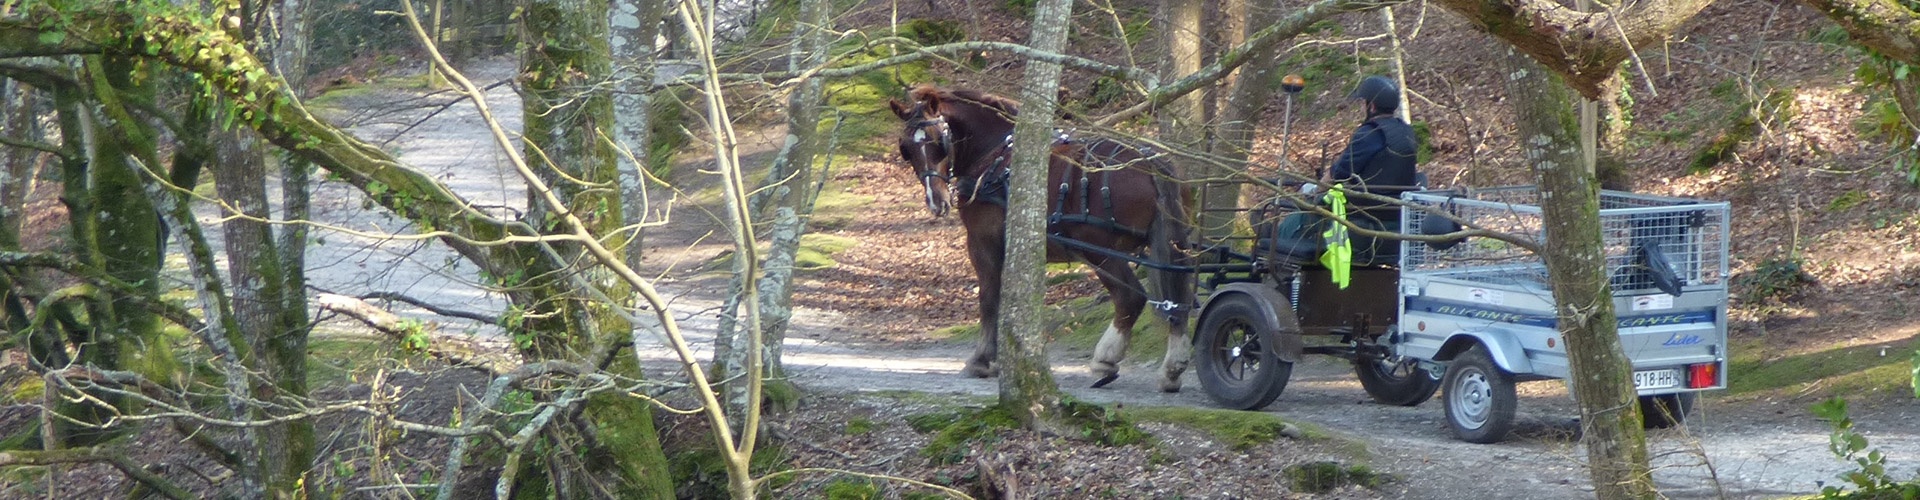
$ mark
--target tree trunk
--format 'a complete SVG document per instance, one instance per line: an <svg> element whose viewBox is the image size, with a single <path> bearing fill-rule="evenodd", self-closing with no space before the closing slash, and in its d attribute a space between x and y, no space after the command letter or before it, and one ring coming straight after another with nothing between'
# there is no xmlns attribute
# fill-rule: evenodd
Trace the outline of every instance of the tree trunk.
<svg viewBox="0 0 1920 500"><path fill-rule="evenodd" d="M596 184L615 183L620 177L613 148L600 138L598 131L614 127L613 101L605 85L613 72L609 52L609 5L607 0L529 0L523 4L521 68L521 93L526 151L533 167L595 235L612 235L627 223L620 190L594 189L567 179ZM556 497L580 496L590 491L605 491L617 498L672 498L672 484L652 421L652 406L628 395L602 393L591 398L578 418L557 422L548 435L549 446L568 451L527 461L521 478L522 494L543 494L536 487L545 484ZM530 244L520 250L534 265L524 292L512 294L514 306L533 318L551 313L549 319L531 319L524 324L533 341L522 352L530 360L577 358L584 354L618 351L611 346L627 340L632 327L606 307L592 304L574 292L566 269L556 273L534 273L555 266ZM589 283L601 289L617 304L626 304L632 291L609 277L603 268L580 271ZM550 212L539 193L530 193L528 221L545 232L565 223ZM635 380L643 376L631 357L611 356L587 361L596 364L619 359L605 369ZM553 245L569 261L579 254L578 245ZM552 464L578 464L583 470L569 472Z"/></svg>
<svg viewBox="0 0 1920 500"><path fill-rule="evenodd" d="M240 325L233 312L232 300L219 276L215 255L193 213L191 198L168 190L155 181L148 183L146 190L184 253L187 269L206 327L197 333L222 370L228 418L239 420L251 417L250 403L255 393L248 374L261 372L245 330ZM196 186L203 169L216 158L213 110L217 97L193 94L189 99L168 178L173 186ZM261 449L263 434L273 432L284 435L285 426L276 431L251 428L239 429L240 442L250 444L248 448L236 451L214 450L208 454L236 472L243 497L264 497L266 486L262 472L261 461L270 452ZM231 434L210 429L196 433L198 443L206 443L205 449L217 446L216 436L225 437ZM310 455L303 460L285 460L289 463L312 463Z"/></svg>
<svg viewBox="0 0 1920 500"><path fill-rule="evenodd" d="M153 158L155 149L152 126L122 114L91 116L91 160L66 178L68 199L81 255L109 275L124 282L136 284L137 294L158 295L162 254L158 216L144 191L132 157ZM106 369L125 369L155 380L171 380L180 371L167 340L161 334L158 318L131 296L110 290L111 300L107 305L88 307L94 337L82 344L77 361ZM119 100L127 98L150 100L152 85L141 77L137 62L131 59L89 56L86 65L95 98L117 110ZM96 432L63 433L77 445L87 442Z"/></svg>
<svg viewBox="0 0 1920 500"><path fill-rule="evenodd" d="M791 317L791 285L799 240L806 230L805 217L812 212L813 190L813 166L822 146L819 130L825 80L811 77L799 83L787 97L787 137L755 192L748 198L748 209L755 217L771 220L769 249L756 284L761 318L762 365L764 369L763 398L774 412L790 408L797 402L797 389L785 379L781 348ZM716 337L716 377L732 380L726 384L729 415L743 415L746 409L747 378L730 376L744 367L744 339L738 338L745 332L735 320L745 276L736 274L730 284L727 307L723 307L721 328ZM789 70L799 72L826 63L831 4L825 0L801 0L789 57Z"/></svg>
<svg viewBox="0 0 1920 500"><path fill-rule="evenodd" d="M1023 105L1016 122L1006 218L1006 244L999 321L999 400L1027 429L1046 430L1057 409L1059 396L1049 365L1042 320L1043 296L1045 290L1047 175L1061 65L1037 60L1027 63L1020 94ZM1058 52L1064 50L1072 0L1040 0L1035 8L1029 45L1039 51Z"/></svg>
<svg viewBox="0 0 1920 500"><path fill-rule="evenodd" d="M1561 332L1566 343L1571 372L1567 380L1579 402L1591 479L1599 499L1647 499L1654 498L1643 431L1629 364L1620 347L1610 285L1607 279L1600 221L1598 189L1591 165L1584 162L1573 97L1559 77L1524 55L1510 51L1507 90L1514 105L1525 160L1536 173L1547 242L1544 251Z"/></svg>
<svg viewBox="0 0 1920 500"><path fill-rule="evenodd" d="M649 89L654 79L656 44L663 18L671 2L659 0L616 0L611 11L609 47L617 68L622 68L615 80L621 91L613 96L614 122L610 135L619 146L631 154L633 161L619 161L619 184L623 200L623 216L630 224L646 221L649 199L645 172L659 167L650 163L652 93ZM642 268L642 229L636 226L625 246L627 266L637 269Z"/></svg>
<svg viewBox="0 0 1920 500"><path fill-rule="evenodd" d="M238 129L215 133L216 160L211 163L217 195L226 204L247 217L230 218L223 223L225 252L228 264L228 281L234 318L258 362L255 368L265 373L264 384L255 387L255 394L268 401L284 398L299 398L306 395L305 364L307 330L302 313L296 316L289 308L291 294L302 293L288 288L272 226L263 220L271 215L266 188L265 147L250 130ZM261 482L274 491L291 491L312 462L312 423L302 420L262 428L256 446L261 455Z"/></svg>
<svg viewBox="0 0 1920 500"><path fill-rule="evenodd" d="M1390 43L1391 59L1394 78L1399 91L1399 105L1395 111L1395 116L1407 123L1412 124L1410 109L1411 105L1404 66L1404 53L1401 44L1392 7L1388 6L1380 9L1383 25Z"/></svg>
<svg viewBox="0 0 1920 500"><path fill-rule="evenodd" d="M19 231L25 216L24 208L27 195L36 184L33 166L42 152L19 147L0 145L0 249L17 249L19 245ZM42 143L37 125L38 114L34 104L32 88L11 79L0 79L0 133L13 138Z"/></svg>
<svg viewBox="0 0 1920 500"><path fill-rule="evenodd" d="M303 287L295 287L297 279L290 279L272 223L264 222L272 216L266 182L268 146L254 131L238 128L212 133L214 160L210 164L218 196L225 204L247 217L229 219L222 224L229 277L227 282L233 317L254 356L254 368L265 374L253 391L258 398L269 401L284 398L303 398L307 395L306 360L308 333ZM273 496L292 495L313 463L313 422L303 419L264 427L255 434L260 463L259 480ZM281 39L274 37L287 33L257 26L254 20L274 15L282 18L281 26L287 26L285 15L266 0L243 1L241 41L269 67L277 67ZM230 113L231 102L217 113ZM296 5L280 7L298 9L299 0L291 0ZM264 410L263 416L273 416L273 410ZM303 212L306 207L289 207Z"/></svg>
<svg viewBox="0 0 1920 500"><path fill-rule="evenodd" d="M310 17L311 3L307 0L279 0L280 29L274 44L275 52L274 60L281 76L297 95L305 87L307 56L311 40ZM284 281L287 321L293 325L307 325L308 319L304 268L309 228L304 223L282 226L277 244ZM310 214L312 164L305 159L286 151L279 151L278 157L281 166L283 219L291 221L307 220ZM309 484L309 497L317 496L315 485ZM301 351L304 352L305 335L301 335ZM299 377L304 379L304 369Z"/></svg>
<svg viewBox="0 0 1920 500"><path fill-rule="evenodd" d="M1162 0L1158 20L1161 24L1163 61L1160 73L1164 82L1199 72L1203 62L1203 0ZM1211 127L1206 121L1203 99L1204 92L1194 92L1169 102L1159 111L1158 137L1166 145L1191 151L1205 151ZM1198 233L1208 236L1221 236L1231 231L1232 213L1220 209L1230 208L1238 202L1238 184L1204 182L1198 186L1201 192L1201 210L1198 214ZM1211 166L1200 166L1179 156L1169 156L1168 160L1191 178L1209 180L1223 178L1231 173Z"/></svg>
<svg viewBox="0 0 1920 500"><path fill-rule="evenodd" d="M1256 50L1251 57L1251 62L1241 68L1233 79L1227 100L1220 113L1219 137L1213 146L1213 154L1223 156L1229 164L1243 164L1249 159L1254 138L1262 112L1274 93L1272 73L1276 70L1275 47L1268 46ZM1274 23L1280 18L1281 11L1273 5L1247 5L1245 12L1246 19L1244 23L1245 36Z"/></svg>

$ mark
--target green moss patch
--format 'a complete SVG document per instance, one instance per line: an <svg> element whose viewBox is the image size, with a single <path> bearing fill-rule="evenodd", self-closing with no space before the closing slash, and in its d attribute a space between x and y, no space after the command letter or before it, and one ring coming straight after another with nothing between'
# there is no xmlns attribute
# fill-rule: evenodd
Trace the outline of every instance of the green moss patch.
<svg viewBox="0 0 1920 500"><path fill-rule="evenodd" d="M1365 465L1344 466L1336 462L1322 461L1299 464L1285 468L1285 474L1293 490L1298 492L1323 493L1342 487L1350 485L1372 488L1385 481L1387 477L1373 471Z"/></svg>
<svg viewBox="0 0 1920 500"><path fill-rule="evenodd" d="M1310 436L1302 427L1272 414L1260 412L1174 406L1128 407L1126 414L1136 420L1174 424L1206 432L1215 440L1237 451L1244 451L1254 446L1272 441L1289 433L1291 427L1303 437Z"/></svg>
<svg viewBox="0 0 1920 500"><path fill-rule="evenodd" d="M1740 145L1758 137L1765 123L1787 123L1796 113L1795 91L1791 89L1779 89L1771 92L1758 103L1748 103L1737 106L1729 120L1730 126L1694 154L1687 167L1689 173L1700 173L1708 171L1733 156Z"/></svg>
<svg viewBox="0 0 1920 500"><path fill-rule="evenodd" d="M1833 198L1827 206L1828 211L1844 211L1854 207L1870 199L1869 195L1864 191L1857 189L1850 189Z"/></svg>
<svg viewBox="0 0 1920 500"><path fill-rule="evenodd" d="M794 256L794 268L799 271L810 271L830 268L838 265L837 261L833 260L832 255L858 244L858 240L851 238L831 235L810 233L802 235ZM705 271L717 271L728 272L732 270L734 252L727 250L704 262L701 268ZM762 243L756 248L763 254L768 251L769 245Z"/></svg>
<svg viewBox="0 0 1920 500"><path fill-rule="evenodd" d="M978 322L966 323L939 328L929 332L927 336L937 340L954 341L970 341L979 339L980 329Z"/></svg>
<svg viewBox="0 0 1920 500"><path fill-rule="evenodd" d="M821 493L826 500L866 500L882 498L879 493L879 488L872 481L863 479L837 479L827 484L822 488Z"/></svg>
<svg viewBox="0 0 1920 500"><path fill-rule="evenodd" d="M1799 394L1804 387L1815 382L1825 381L1810 397L1829 395L1861 395L1886 392L1905 393L1913 378L1911 360L1914 352L1920 349L1920 336L1896 341L1832 349L1770 359L1764 341L1757 339L1735 340L1730 347L1731 358L1728 364L1728 394L1767 393Z"/></svg>
<svg viewBox="0 0 1920 500"><path fill-rule="evenodd" d="M994 441L1001 430L1017 428L1019 424L1010 411L998 406L956 411L946 411L914 415L907 417L908 424L918 432L934 435L929 443L920 449L920 454L927 457L936 464L952 464L962 461L974 444Z"/></svg>
<svg viewBox="0 0 1920 500"><path fill-rule="evenodd" d="M937 411L906 416L905 420L916 432L934 435L929 443L921 448L920 453L938 464L950 464L962 461L975 444L994 442L1002 431L1018 428L1019 424L1011 412L998 404L982 408ZM1068 433L1067 437L1109 446L1123 446L1148 442L1152 436L1135 426L1127 414L1096 404L1066 398L1061 401L1057 423L1061 431Z"/></svg>
<svg viewBox="0 0 1920 500"><path fill-rule="evenodd" d="M1062 423L1078 435L1074 437L1106 446L1121 446L1146 443L1152 436L1134 425L1127 414L1096 404L1078 401L1067 397L1062 402L1060 409Z"/></svg>
<svg viewBox="0 0 1920 500"><path fill-rule="evenodd" d="M14 386L7 390L9 401L13 403L23 404L38 403L44 395L44 380L37 377L23 377Z"/></svg>
<svg viewBox="0 0 1920 500"><path fill-rule="evenodd" d="M682 498L727 498L727 481L726 464L721 454L714 448L710 437L692 441L699 444L694 448L670 453L668 465L678 496ZM749 472L755 478L787 468L787 457L784 449L774 445L765 445L755 452L749 460ZM774 478L761 485L763 493L789 483L791 475Z"/></svg>
<svg viewBox="0 0 1920 500"><path fill-rule="evenodd" d="M373 91L373 87L360 83L343 83L331 86L323 90L321 94L304 101L305 105L312 108L336 108L345 107L342 101L367 95Z"/></svg>
<svg viewBox="0 0 1920 500"><path fill-rule="evenodd" d="M853 418L844 423L842 429L843 433L851 435L858 435L871 433L879 426L870 419L862 418Z"/></svg>
<svg viewBox="0 0 1920 500"><path fill-rule="evenodd" d="M838 154L868 154L888 151L893 145L891 141L877 140L882 137L892 137L904 126L887 105L889 99L905 99L906 91L914 85L926 83L943 83L931 74L929 61L922 60L866 72L850 78L829 81L826 85L827 104L833 108L824 113L820 125L823 136L837 128ZM835 65L852 66L885 58L891 55L886 48L874 48L848 55ZM860 40L850 39L832 48L833 53L841 53L859 48ZM932 24L922 26L928 30L927 36L943 39L954 35ZM841 117L842 121L835 124L835 116Z"/></svg>

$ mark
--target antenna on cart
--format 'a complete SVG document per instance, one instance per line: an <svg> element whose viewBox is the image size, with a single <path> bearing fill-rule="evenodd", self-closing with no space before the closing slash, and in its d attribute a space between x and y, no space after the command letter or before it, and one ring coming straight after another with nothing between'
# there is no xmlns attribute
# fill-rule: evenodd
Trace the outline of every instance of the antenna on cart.
<svg viewBox="0 0 1920 500"><path fill-rule="evenodd" d="M1288 74L1281 78L1281 88L1285 96L1285 110L1283 116L1282 136L1276 169L1284 170L1288 162L1288 158L1286 154L1287 146L1290 141L1290 132L1291 110L1295 96L1304 89L1304 80L1299 74Z"/></svg>

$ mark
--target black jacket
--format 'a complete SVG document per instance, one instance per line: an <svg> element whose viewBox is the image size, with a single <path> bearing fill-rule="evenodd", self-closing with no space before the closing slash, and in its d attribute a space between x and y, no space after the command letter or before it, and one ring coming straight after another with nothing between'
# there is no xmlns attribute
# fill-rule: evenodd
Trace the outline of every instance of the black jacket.
<svg viewBox="0 0 1920 500"><path fill-rule="evenodd" d="M1390 114L1375 117L1364 122L1356 129L1347 147L1334 161L1330 168L1330 177L1334 182L1375 194L1394 196L1405 189L1373 188L1368 186L1413 186L1415 182L1417 141L1411 126ZM1351 201L1358 205L1378 205L1379 203L1357 198Z"/></svg>

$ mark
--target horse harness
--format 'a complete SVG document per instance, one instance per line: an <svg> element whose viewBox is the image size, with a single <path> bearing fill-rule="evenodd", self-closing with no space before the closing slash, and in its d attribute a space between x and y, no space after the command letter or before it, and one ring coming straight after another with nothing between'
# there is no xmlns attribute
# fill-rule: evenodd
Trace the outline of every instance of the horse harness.
<svg viewBox="0 0 1920 500"><path fill-rule="evenodd" d="M977 202L1008 208L1010 174L1010 158L1014 139L1011 131L995 150L990 164L977 176L955 175L952 132L944 114L907 123L907 127L913 131L912 141L920 150L922 158L927 158L927 147L933 142L926 132L927 127L937 127L938 145L944 154L945 170L934 164L917 173L923 184L930 187L929 180L935 178L947 181L950 193L962 207ZM1052 238L1069 238L1063 234L1062 225L1068 223L1088 225L1145 240L1151 238L1149 230L1121 224L1115 217L1110 184L1112 168L1100 168L1100 199L1107 213L1103 218L1091 214L1091 180L1089 170L1081 167L1094 159L1096 145L1113 144L1116 151L1125 145L1102 138L1086 141L1076 140L1068 130L1058 130L1053 145L1083 143L1080 161L1069 166L1080 173L1077 179L1079 208L1078 213L1067 213L1067 200L1072 191L1073 182L1065 179L1058 185L1052 211L1047 218L1047 231ZM1155 310L1173 320L1184 322L1186 306L1174 300L1149 300L1148 304ZM916 105L910 113L923 116L924 103ZM1153 154L1149 148L1141 148L1137 151L1144 157ZM1152 296L1143 289L1136 289L1145 296ZM1112 160L1112 154L1107 154L1101 160Z"/></svg>

